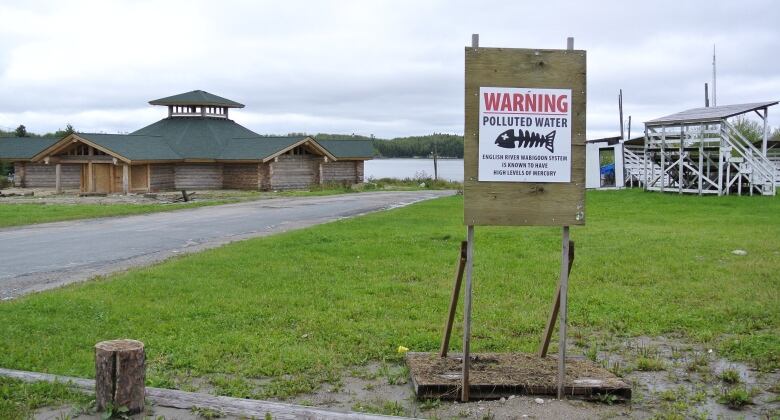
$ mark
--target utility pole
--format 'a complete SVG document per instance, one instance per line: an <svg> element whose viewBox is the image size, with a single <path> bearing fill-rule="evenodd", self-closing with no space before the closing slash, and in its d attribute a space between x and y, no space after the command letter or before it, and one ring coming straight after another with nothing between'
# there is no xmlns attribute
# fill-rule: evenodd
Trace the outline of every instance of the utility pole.
<svg viewBox="0 0 780 420"><path fill-rule="evenodd" d="M619 92L618 103L619 101L619 106L620 128L620 132L621 132L620 136L622 140L625 140L624 131L623 109L622 94L622 89L620 89Z"/></svg>
<svg viewBox="0 0 780 420"><path fill-rule="evenodd" d="M630 140L631 138L631 115L629 115L628 119L628 123L627 138L624 140Z"/></svg>
<svg viewBox="0 0 780 420"><path fill-rule="evenodd" d="M712 84L713 82L712 91L712 100L713 106L717 106L717 97L716 70L716 53L715 46L713 43L713 49L712 72Z"/></svg>
<svg viewBox="0 0 780 420"><path fill-rule="evenodd" d="M704 93L705 103L705 107L709 107L710 106L709 102L708 83L705 82L704 85Z"/></svg>
<svg viewBox="0 0 780 420"><path fill-rule="evenodd" d="M433 141L433 154L434 174L434 180L437 181L438 179L438 174L437 159L438 155L437 150L437 143L435 139Z"/></svg>

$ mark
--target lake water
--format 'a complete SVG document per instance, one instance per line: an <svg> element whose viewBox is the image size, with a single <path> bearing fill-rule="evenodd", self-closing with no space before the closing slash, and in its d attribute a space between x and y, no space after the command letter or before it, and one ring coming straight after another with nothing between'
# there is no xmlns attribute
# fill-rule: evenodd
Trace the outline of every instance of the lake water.
<svg viewBox="0 0 780 420"><path fill-rule="evenodd" d="M410 178L433 178L434 172L433 159L373 159L365 161L364 170L364 176L367 181L370 178L395 178L399 179ZM438 173L439 179L444 179L453 181L462 182L464 177L463 159L438 159Z"/></svg>

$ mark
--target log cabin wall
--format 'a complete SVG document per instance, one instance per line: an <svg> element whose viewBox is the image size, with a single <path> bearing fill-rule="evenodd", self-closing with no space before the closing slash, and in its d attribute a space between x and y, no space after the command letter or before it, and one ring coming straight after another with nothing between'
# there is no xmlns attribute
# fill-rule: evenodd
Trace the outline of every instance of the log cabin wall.
<svg viewBox="0 0 780 420"><path fill-rule="evenodd" d="M25 168L26 164L23 162L14 162L14 176L13 180L14 184L14 187L23 187L23 181Z"/></svg>
<svg viewBox="0 0 780 420"><path fill-rule="evenodd" d="M14 185L18 187L35 188L55 188L56 181L54 164L39 164L15 162L15 170ZM61 184L63 189L79 189L81 182L81 164L61 164Z"/></svg>
<svg viewBox="0 0 780 420"><path fill-rule="evenodd" d="M223 164L223 187L227 189L233 189L256 190L259 188L259 177L258 164Z"/></svg>
<svg viewBox="0 0 780 420"><path fill-rule="evenodd" d="M175 167L175 189L219 189L223 188L223 175L222 164L191 164L177 164Z"/></svg>
<svg viewBox="0 0 780 420"><path fill-rule="evenodd" d="M356 160L354 162L356 173L356 177L355 182L358 183L363 183L364 181L364 165L365 161L363 160Z"/></svg>
<svg viewBox="0 0 780 420"><path fill-rule="evenodd" d="M257 168L258 172L258 186L259 190L264 191L271 190L271 162L267 163L259 163Z"/></svg>
<svg viewBox="0 0 780 420"><path fill-rule="evenodd" d="M149 178L149 170L148 165L144 164L142 165L133 165L130 169L130 176L129 183L130 192L146 192L150 189ZM116 167L116 172L121 174L122 169L120 165Z"/></svg>
<svg viewBox="0 0 780 420"><path fill-rule="evenodd" d="M322 173L323 183L347 183L351 184L356 182L357 176L356 166L354 161L339 161L337 162L332 162L322 163Z"/></svg>
<svg viewBox="0 0 780 420"><path fill-rule="evenodd" d="M175 173L173 164L152 164L150 170L151 175L150 184L151 191L156 191L173 190L175 187Z"/></svg>
<svg viewBox="0 0 780 420"><path fill-rule="evenodd" d="M322 158L315 155L300 155L287 154L278 156L277 161L272 163L271 188L275 190L290 189L306 189L313 185L318 183L319 169L319 164Z"/></svg>

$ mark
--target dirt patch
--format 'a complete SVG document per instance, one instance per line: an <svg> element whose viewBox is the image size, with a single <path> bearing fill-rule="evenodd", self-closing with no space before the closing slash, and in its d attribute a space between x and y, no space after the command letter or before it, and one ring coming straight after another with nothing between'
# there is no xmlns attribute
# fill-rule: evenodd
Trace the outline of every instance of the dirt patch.
<svg viewBox="0 0 780 420"><path fill-rule="evenodd" d="M689 418L771 418L780 414L780 372L762 372L745 364L727 360L707 346L693 345L682 340L668 337L640 337L618 341L602 342L600 346L595 344L581 346L573 351L581 351L631 384L633 390L632 407L636 415Z"/></svg>
<svg viewBox="0 0 780 420"><path fill-rule="evenodd" d="M376 363L348 369L338 383L322 385L316 392L292 397L293 403L367 412L428 418L508 419L537 418L597 419L624 416L643 419L656 418L740 418L755 419L772 418L780 415L780 372L762 372L743 364L727 360L706 347L667 337L640 337L628 339L606 339L597 347L588 344L572 345L569 354L579 354L612 373L632 387L632 401L621 402L609 397L589 401L570 399L561 401L544 396L511 395L505 398L462 403L440 399L418 399L411 383L408 368L403 364ZM739 408L731 408L724 396L736 390L745 389L748 402ZM472 380L495 364L488 359L483 359L486 370L472 372ZM460 365L445 365L453 375L460 374ZM734 383L725 382L722 378L733 377L733 370L738 378Z"/></svg>

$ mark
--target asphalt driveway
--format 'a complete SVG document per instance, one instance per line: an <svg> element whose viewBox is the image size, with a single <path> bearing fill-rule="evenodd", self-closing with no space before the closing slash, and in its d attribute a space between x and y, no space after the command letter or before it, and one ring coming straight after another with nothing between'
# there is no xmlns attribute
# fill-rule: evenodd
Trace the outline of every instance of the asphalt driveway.
<svg viewBox="0 0 780 420"><path fill-rule="evenodd" d="M28 293L43 290L105 274L160 261L171 256L215 247L234 241L296 229L371 212L403 206L420 201L454 194L454 191L409 191L405 192L376 192L317 197L281 198L125 217L104 218L42 224L0 230L0 300L6 300Z"/></svg>

